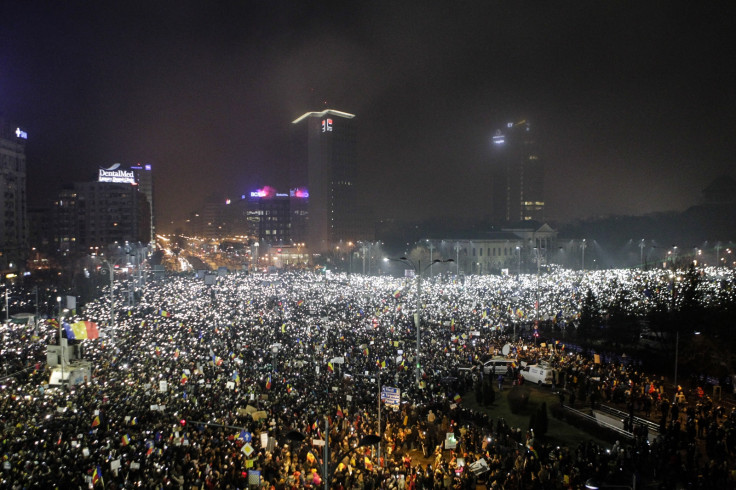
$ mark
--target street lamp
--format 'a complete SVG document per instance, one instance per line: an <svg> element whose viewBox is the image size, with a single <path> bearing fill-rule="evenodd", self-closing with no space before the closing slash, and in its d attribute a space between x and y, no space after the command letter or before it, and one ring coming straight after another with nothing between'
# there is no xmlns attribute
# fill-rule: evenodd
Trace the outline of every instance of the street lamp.
<svg viewBox="0 0 736 490"><path fill-rule="evenodd" d="M586 244L586 240L585 237L582 241L581 245L582 257L581 268L584 273L585 269L585 265L584 261L585 255L585 250L587 246Z"/></svg>
<svg viewBox="0 0 736 490"><path fill-rule="evenodd" d="M393 258L386 258L383 260L387 260L402 262L411 265L414 270L417 277L416 308L415 318L416 338L416 383L419 387L420 379L420 334L421 312L421 276L423 271L421 268L421 262L419 259L416 264L407 257L401 257L397 259ZM431 264L424 269L425 271L435 263L445 263L454 262L453 259L447 259L443 260L439 259L434 259Z"/></svg>
<svg viewBox="0 0 736 490"><path fill-rule="evenodd" d="M110 325L113 330L115 327L115 317L114 294L114 268L112 264L106 259L102 259L103 263L107 264L109 270L110 284Z"/></svg>
<svg viewBox="0 0 736 490"><path fill-rule="evenodd" d="M456 275L459 276L459 256L460 246L459 242L456 242L455 248L456 254L456 260L455 258L456 266Z"/></svg>
<svg viewBox="0 0 736 490"><path fill-rule="evenodd" d="M435 247L434 247L433 243L428 240L427 241L429 244L428 249L429 247L430 253L430 278L433 278L433 267L432 269L433 263L433 251Z"/></svg>
<svg viewBox="0 0 736 490"><path fill-rule="evenodd" d="M62 297L57 295L58 313L58 327L59 345L59 349L61 357L61 374L60 383L63 388L64 385L64 365L65 361L64 357L65 351L62 340L62 314L61 305Z"/></svg>
<svg viewBox="0 0 736 490"><path fill-rule="evenodd" d="M645 246L645 240L642 238L639 245L640 251L640 267L643 268L644 266L644 258L643 253Z"/></svg>

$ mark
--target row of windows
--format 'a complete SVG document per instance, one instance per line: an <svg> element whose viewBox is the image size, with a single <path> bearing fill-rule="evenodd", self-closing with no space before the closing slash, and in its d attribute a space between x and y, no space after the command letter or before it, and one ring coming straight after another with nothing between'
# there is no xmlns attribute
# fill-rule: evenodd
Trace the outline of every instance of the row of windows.
<svg viewBox="0 0 736 490"><path fill-rule="evenodd" d="M486 256L509 256L514 255L515 247L495 247L491 248L489 246L486 250ZM482 248L472 248L472 256L476 257L476 249L478 252L478 256L482 257L484 249Z"/></svg>

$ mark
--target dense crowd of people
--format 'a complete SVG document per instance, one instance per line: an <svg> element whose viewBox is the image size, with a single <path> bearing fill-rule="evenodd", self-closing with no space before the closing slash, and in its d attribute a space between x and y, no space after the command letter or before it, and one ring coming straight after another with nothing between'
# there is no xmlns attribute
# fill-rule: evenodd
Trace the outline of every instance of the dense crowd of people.
<svg viewBox="0 0 736 490"><path fill-rule="evenodd" d="M58 326L47 320L38 329L6 323L2 328L3 375L0 408L3 417L1 487L14 488L81 488L104 484L105 488L313 488L325 486L324 461L328 462L328 488L477 488L580 488L589 477L615 482L637 475L664 482L686 482L706 488L733 485L734 431L736 416L704 400L691 412L665 415L660 438L650 446L644 437L606 448L591 442L570 448L547 445L528 430L512 427L482 409L468 410L461 399L478 379L457 369L498 353L508 343L519 363L544 360L555 368L555 384L574 405L604 401L624 404L630 410L648 414L670 403L662 381L638 372L635 365L596 359L549 344L543 348L512 338L509 332L539 308L541 317L569 323L576 318L585 290L593 287L598 294L615 294L614 288L628 288L638 294L631 307L643 312L654 296L666 293L668 280L659 272L602 271L583 275L563 271L539 277L473 277L465 282L425 281L422 291L421 352L416 359L415 290L410 280L356 275L326 276L303 272L222 275L210 284L193 275L164 277L137 289L135 305L116 309L113 323L107 294L61 321L89 320L99 324L100 339L81 341L83 355L93 366L92 378L76 386L50 387L45 346L58 343ZM380 386L400 389L399 405L378 404ZM381 434L381 444L365 444L366 435ZM116 296L124 298L126 285L118 282ZM417 449L423 453L421 462L410 459ZM704 441L706 452L698 451L698 441ZM718 287L719 281L705 282L706 287Z"/></svg>

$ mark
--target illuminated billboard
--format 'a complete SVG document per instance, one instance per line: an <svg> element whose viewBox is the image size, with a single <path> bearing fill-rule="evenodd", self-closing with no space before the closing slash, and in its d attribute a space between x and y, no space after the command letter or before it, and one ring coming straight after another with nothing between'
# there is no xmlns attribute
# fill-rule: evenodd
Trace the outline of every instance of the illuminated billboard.
<svg viewBox="0 0 736 490"><path fill-rule="evenodd" d="M299 188L290 189L288 194L286 193L278 193L275 188L269 186L265 186L262 188L250 192L250 198L254 198L259 199L263 198L286 197L305 199L309 197L309 193L307 189Z"/></svg>
<svg viewBox="0 0 736 490"><path fill-rule="evenodd" d="M98 182L119 183L136 185L134 170L128 170L120 169L120 164L117 163L106 169L102 168L99 169Z"/></svg>

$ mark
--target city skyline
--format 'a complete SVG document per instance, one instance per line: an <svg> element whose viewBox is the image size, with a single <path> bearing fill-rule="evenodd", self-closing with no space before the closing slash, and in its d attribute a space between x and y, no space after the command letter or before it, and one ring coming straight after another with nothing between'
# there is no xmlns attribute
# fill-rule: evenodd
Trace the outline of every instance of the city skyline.
<svg viewBox="0 0 736 490"><path fill-rule="evenodd" d="M0 113L27 132L28 194L31 205L54 193L57 183L73 183L115 163L150 163L155 170L156 221L163 232L201 206L212 193L235 197L263 185L288 189L290 124L300 114L332 108L355 114L360 130L357 153L360 202L372 206L376 216L419 220L472 212L480 217L492 214L492 133L509 121L528 119L538 132L539 150L545 166L545 218L561 221L604 214L639 215L658 211L681 210L698 203L702 189L722 174L732 174L736 106L733 86L733 7L726 5L701 7L638 5L491 5L471 2L461 11L448 5L382 3L353 6L338 4L301 5L220 4L214 8L193 1L152 5L13 4L0 21Z"/></svg>

